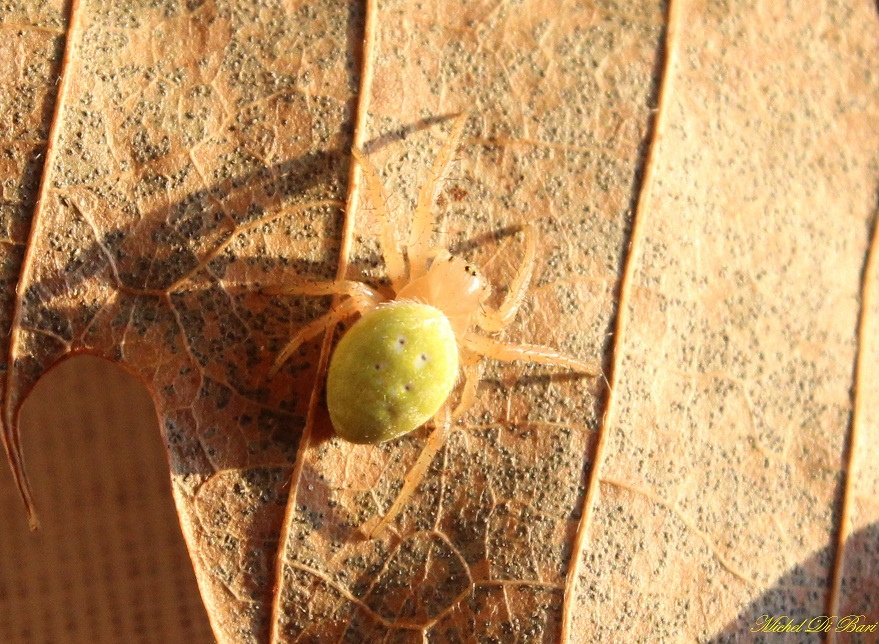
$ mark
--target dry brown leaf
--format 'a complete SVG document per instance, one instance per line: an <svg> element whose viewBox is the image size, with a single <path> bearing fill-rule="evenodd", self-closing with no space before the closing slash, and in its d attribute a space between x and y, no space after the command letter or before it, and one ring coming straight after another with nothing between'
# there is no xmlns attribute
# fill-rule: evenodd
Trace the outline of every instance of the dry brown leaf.
<svg viewBox="0 0 879 644"><path fill-rule="evenodd" d="M16 413L37 378L55 362L77 351L99 354L136 373L152 391L164 430L179 516L215 631L221 641L570 641L744 638L762 613L807 617L861 611L876 623L879 513L876 401L877 272L867 269L879 191L879 15L871 3L721 6L688 0L665 7L637 3L382 2L377 6L375 47L363 49L364 10L337 2L140 4L83 1L70 7L3 13L2 61L32 61L4 79L4 119L27 123L3 129L7 297L18 275L19 308L4 310L12 336L4 429L17 467ZM259 287L334 276L341 251L350 278L382 279L375 210L344 218L354 121L392 194L399 226L405 226L414 196L448 130L443 118L463 110L471 114L459 164L438 201L451 227L450 247L480 263L498 286L507 284L523 249L511 233L528 221L541 232L537 271L529 299L507 338L551 345L606 366L611 385L529 366L490 364L477 405L452 435L407 509L379 540L363 540L357 527L387 510L428 431L377 447L351 446L331 437L324 414L309 415L321 347L305 350L271 380L266 371L290 334L329 305L321 299L264 296ZM24 266L17 267L30 214L34 221ZM366 92L357 92L364 68L374 73Z"/></svg>

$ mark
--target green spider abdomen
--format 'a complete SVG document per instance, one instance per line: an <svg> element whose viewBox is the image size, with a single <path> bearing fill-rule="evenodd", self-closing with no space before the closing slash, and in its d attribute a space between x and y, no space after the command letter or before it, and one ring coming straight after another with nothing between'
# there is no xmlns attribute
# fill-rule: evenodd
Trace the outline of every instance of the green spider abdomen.
<svg viewBox="0 0 879 644"><path fill-rule="evenodd" d="M330 362L327 383L327 402L332 423L338 436L355 443L377 443L392 439L412 431L434 416L451 393L457 379L458 369L458 350L455 336L447 317L437 308L411 301L395 301L368 312L347 331L338 344Z"/></svg>

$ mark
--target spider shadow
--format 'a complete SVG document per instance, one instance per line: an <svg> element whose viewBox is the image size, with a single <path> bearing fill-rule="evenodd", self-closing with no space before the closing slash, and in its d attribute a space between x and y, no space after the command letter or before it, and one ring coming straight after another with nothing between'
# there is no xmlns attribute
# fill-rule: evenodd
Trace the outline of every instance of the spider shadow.
<svg viewBox="0 0 879 644"><path fill-rule="evenodd" d="M98 301L86 306L68 294L91 289L95 283L118 296L119 318L127 318L135 334L146 338L151 328L164 324L180 327L181 342L175 343L191 353L202 370L220 363L225 383L238 394L260 405L271 400L271 388L247 375L260 370L260 355L281 351L283 337L289 333L289 324L281 326L279 309L290 310L293 303L309 300L316 303L309 316L315 317L321 298L294 298L275 306L275 316L254 312L248 300L274 298L258 292L260 281L249 285L230 285L222 281L232 261L244 261L258 267L261 275L276 276L278 282L298 276L308 279L327 279L333 277L337 262L275 256L252 258L220 254L204 266L204 251L195 250L191 240L214 237L221 241L239 234L239 230L302 202L302 197L327 185L346 186L350 159L347 149L336 148L304 154L298 157L220 180L142 214L139 228L118 227L94 231L96 238L70 255L59 270L44 274L22 290L23 324L33 331L34 346L25 359L25 388L33 384L46 365L58 360L76 346L80 328L92 328L106 303ZM59 207L74 225L91 224L89 207L101 208L101 195L86 190L59 197ZM400 137L454 117L446 115L426 119L371 141L365 148L374 151ZM476 248L481 243L515 234L519 227L509 227L470 239L464 249ZM313 226L313 219L301 213L277 221L300 231ZM330 218L321 233L335 239L341 235L341 211ZM244 344L246 370L239 362L225 359L231 348ZM204 342L204 328L220 326L224 342ZM124 362L124 354L118 345L97 353L113 361ZM361 270L380 263L380 255L360 258ZM227 204L243 203L250 203L245 212L229 212ZM233 216L235 228L218 235L219 229ZM255 329L276 329L269 340ZM284 370L278 377L287 379L291 370ZM183 279L189 282L170 290Z"/></svg>
<svg viewBox="0 0 879 644"><path fill-rule="evenodd" d="M427 130L438 124L444 123L453 119L460 115L459 113L452 113L448 114L427 117L390 131L369 141L363 145L363 151L367 156L391 144L404 140L413 134Z"/></svg>
<svg viewBox="0 0 879 644"><path fill-rule="evenodd" d="M488 244L499 244L506 239L513 237L524 229L524 225L509 225L476 235L465 240L455 245L450 251L452 255L466 255L486 246Z"/></svg>
<svg viewBox="0 0 879 644"><path fill-rule="evenodd" d="M245 227L310 199L309 194L324 192L326 186L346 186L350 156L337 148L307 154L212 184L142 214L140 227L117 226L103 230L93 227L94 238L62 256L59 269L43 273L21 289L22 326L28 331L28 350L16 364L17 389L27 393L47 367L72 353L91 352L118 363L149 384L158 398L175 399L178 379L158 387L147 364L129 363L123 344L88 334L113 334L114 324L124 324L127 347L160 341L155 350L173 357L189 354L191 367L202 372L201 396L217 396L217 418L222 418L224 402L237 396L256 408L258 414L238 414L237 423L258 423L272 415L263 434L272 454L286 454L294 461L298 439L295 394L285 399L278 394L306 364L283 371L273 383L265 376L274 356L289 336L291 323L320 314L321 299L275 298L243 285L227 286L222 280L233 261L259 268L255 274L277 276L278 281L300 275L316 280L334 275L336 264L334 253L326 260L283 257L274 252L251 258L244 252L221 253L205 265L204 256L191 241L211 235L222 241ZM299 213L275 220L272 226L288 226L296 234L340 236L342 212ZM56 207L74 229L91 223L88 208L102 208L100 194L82 190L60 197ZM196 448L170 420L163 429L167 440ZM174 475L187 475L188 460L174 458L171 464ZM108 294L89 303L71 294L94 292ZM230 213L226 204L251 202L245 213ZM286 424L288 438L279 441L275 428ZM308 232L317 217L323 219L319 232ZM228 217L234 217L235 229L229 230ZM191 465L196 470L204 470L204 465Z"/></svg>

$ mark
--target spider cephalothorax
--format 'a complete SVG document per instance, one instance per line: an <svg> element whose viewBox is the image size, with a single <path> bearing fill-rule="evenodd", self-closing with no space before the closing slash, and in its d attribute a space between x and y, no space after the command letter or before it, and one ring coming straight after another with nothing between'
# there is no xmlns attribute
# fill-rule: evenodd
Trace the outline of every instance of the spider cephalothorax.
<svg viewBox="0 0 879 644"><path fill-rule="evenodd" d="M412 281L397 293L395 299L402 300L413 300L436 307L449 319L457 337L462 339L471 326L474 318L490 294L490 288L479 276L475 269L463 259L455 257L443 249L434 259L425 275Z"/></svg>

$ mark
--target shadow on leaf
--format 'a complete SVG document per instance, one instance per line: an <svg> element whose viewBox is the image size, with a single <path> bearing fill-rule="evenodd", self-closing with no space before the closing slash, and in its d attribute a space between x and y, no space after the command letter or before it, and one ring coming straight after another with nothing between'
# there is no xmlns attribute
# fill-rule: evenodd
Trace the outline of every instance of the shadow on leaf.
<svg viewBox="0 0 879 644"><path fill-rule="evenodd" d="M717 635L708 641L714 644L744 641L818 641L825 631L817 630L810 634L806 632L811 620L813 628L819 629L827 623L822 618L826 613L825 603L829 581L820 587L810 583L816 569L829 570L834 556L834 548L828 546L805 561L793 567L770 588L753 601ZM879 619L879 523L875 523L849 536L846 545L846 574L843 578L839 616L861 615L860 624L875 624ZM760 625L775 617L784 618L779 624L790 622L797 625L805 621L802 631L785 634L777 632L759 632ZM837 642L876 642L877 633L854 633L836 632Z"/></svg>

